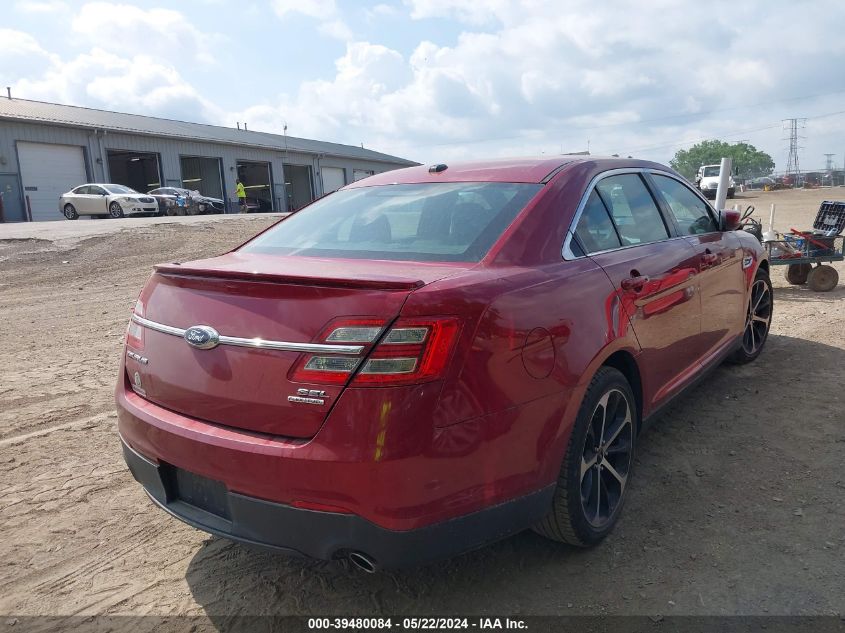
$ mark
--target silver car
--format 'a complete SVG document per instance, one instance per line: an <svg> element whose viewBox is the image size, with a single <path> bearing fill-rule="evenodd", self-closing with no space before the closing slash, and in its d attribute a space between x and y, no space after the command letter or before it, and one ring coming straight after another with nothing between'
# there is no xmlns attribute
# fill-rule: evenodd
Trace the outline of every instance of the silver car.
<svg viewBox="0 0 845 633"><path fill-rule="evenodd" d="M91 183L78 186L61 196L59 202L59 209L68 220L76 220L80 215L107 216L117 218L135 214L157 214L159 210L157 201L154 197L140 193L124 185Z"/></svg>

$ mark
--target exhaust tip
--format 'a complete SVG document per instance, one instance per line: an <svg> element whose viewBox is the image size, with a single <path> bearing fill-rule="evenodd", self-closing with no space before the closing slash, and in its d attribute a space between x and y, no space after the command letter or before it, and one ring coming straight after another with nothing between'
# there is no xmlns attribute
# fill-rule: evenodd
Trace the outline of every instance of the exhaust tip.
<svg viewBox="0 0 845 633"><path fill-rule="evenodd" d="M377 571L377 566L374 560L366 554L357 551L349 554L348 558L353 565L367 573L372 574Z"/></svg>

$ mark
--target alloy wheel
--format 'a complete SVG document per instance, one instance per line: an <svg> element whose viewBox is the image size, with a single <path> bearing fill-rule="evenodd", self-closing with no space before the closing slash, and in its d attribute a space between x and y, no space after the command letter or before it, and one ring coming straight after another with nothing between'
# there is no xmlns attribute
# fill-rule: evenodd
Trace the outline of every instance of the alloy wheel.
<svg viewBox="0 0 845 633"><path fill-rule="evenodd" d="M118 218L122 217L123 213L121 206L117 202L113 202L109 207L109 211L112 218Z"/></svg>
<svg viewBox="0 0 845 633"><path fill-rule="evenodd" d="M747 315L745 330L743 336L743 349L747 355L752 356L761 348L766 339L770 325L772 313L772 303L771 290L765 280L757 279L752 286Z"/></svg>
<svg viewBox="0 0 845 633"><path fill-rule="evenodd" d="M585 518L595 528L601 528L611 521L621 505L631 466L633 443L633 430L631 405L623 392L618 389L609 389L599 400L593 412L588 426L581 458L580 480L581 501Z"/></svg>

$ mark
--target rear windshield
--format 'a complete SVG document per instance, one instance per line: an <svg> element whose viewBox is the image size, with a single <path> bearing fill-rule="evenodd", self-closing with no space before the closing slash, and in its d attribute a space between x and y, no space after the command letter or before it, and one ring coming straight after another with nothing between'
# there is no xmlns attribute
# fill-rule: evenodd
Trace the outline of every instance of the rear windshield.
<svg viewBox="0 0 845 633"><path fill-rule="evenodd" d="M338 191L314 203L253 240L242 248L243 252L328 257L395 260L400 261L446 261L469 262L479 261L520 211L542 186L538 184L506 183L428 183L377 186Z"/></svg>

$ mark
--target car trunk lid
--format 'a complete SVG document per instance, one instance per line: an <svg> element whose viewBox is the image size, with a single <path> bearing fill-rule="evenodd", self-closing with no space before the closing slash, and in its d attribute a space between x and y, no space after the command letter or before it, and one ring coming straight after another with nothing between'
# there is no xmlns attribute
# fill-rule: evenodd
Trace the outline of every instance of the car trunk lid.
<svg viewBox="0 0 845 633"><path fill-rule="evenodd" d="M147 399L184 415L256 432L302 438L314 436L345 385L315 385L292 381L289 374L302 353L293 348L302 344L327 344L319 338L337 317L372 319L386 324L397 317L407 296L415 289L467 268L459 265L359 260L334 260L234 253L217 258L187 263L159 265L139 299L138 321L143 324L143 343L128 346L148 362L127 357L127 375L134 389ZM240 340L206 349L190 345L181 333L195 326L210 326L226 341L228 336ZM369 352L371 344L342 345L360 349L346 354L362 358Z"/></svg>

